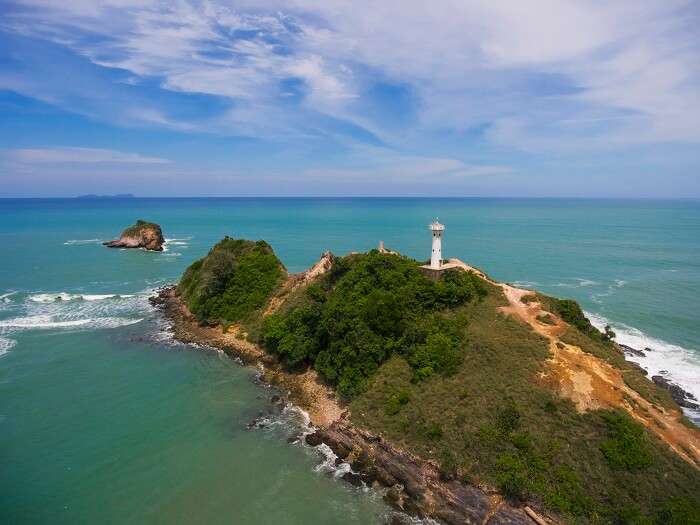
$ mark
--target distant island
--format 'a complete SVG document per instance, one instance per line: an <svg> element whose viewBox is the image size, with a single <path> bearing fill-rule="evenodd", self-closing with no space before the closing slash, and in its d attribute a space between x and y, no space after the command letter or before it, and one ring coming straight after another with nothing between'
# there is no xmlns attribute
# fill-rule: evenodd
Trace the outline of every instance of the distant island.
<svg viewBox="0 0 700 525"><path fill-rule="evenodd" d="M700 430L687 419L668 391L648 379L641 368L627 360L611 329L602 333L593 327L577 303L497 282L484 272L457 259L441 259L438 224L434 223L432 259L425 264L384 248L340 257L326 252L316 264L302 274L289 274L268 243L226 237L186 270L177 286L163 289L152 300L172 321L177 339L214 346L264 370L263 379L288 393L289 400L306 409L317 430L305 438L309 445L327 444L349 467L342 476L347 482L383 488L387 502L406 512L452 524L465 523L527 525L553 523L668 524L697 523L700 518Z"/></svg>
<svg viewBox="0 0 700 525"><path fill-rule="evenodd" d="M81 195L74 197L76 199L90 200L91 199L133 199L137 197L129 192L124 194L104 195L91 194Z"/></svg>

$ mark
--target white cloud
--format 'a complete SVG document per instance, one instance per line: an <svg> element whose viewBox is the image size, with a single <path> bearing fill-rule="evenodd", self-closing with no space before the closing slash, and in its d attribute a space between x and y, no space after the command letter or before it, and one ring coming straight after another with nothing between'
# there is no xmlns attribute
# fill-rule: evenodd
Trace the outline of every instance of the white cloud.
<svg viewBox="0 0 700 525"><path fill-rule="evenodd" d="M361 2L296 0L253 2L181 1L168 3L113 0L105 2L49 2L30 0L31 9L13 13L1 24L10 30L62 43L100 65L128 70L132 78L147 77L162 79L163 89L220 96L236 102L220 124L264 134L308 133L313 112L348 121L390 141L400 141L401 133L391 132L360 104L363 94L377 79L408 86L417 97L418 119L410 125L420 134L444 129L463 130L493 122L489 137L500 144L519 147L601 147L638 142L700 142L700 39L696 28L700 22L692 2L660 0L640 2L602 2L583 0L516 2L501 0L470 0ZM300 80L306 88L298 105L289 104L292 93L280 84L291 77ZM592 115L605 125L584 123Z"/></svg>
<svg viewBox="0 0 700 525"><path fill-rule="evenodd" d="M306 171L305 176L326 179L330 177L336 180L351 181L371 180L394 181L398 183L413 182L423 180L427 183L441 181L453 181L466 177L476 177L493 176L507 174L512 172L512 167L500 165L469 163L453 158L410 155L384 148L365 146L352 147L353 166L342 169L317 168Z"/></svg>
<svg viewBox="0 0 700 525"><path fill-rule="evenodd" d="M129 153L106 149L85 148L77 147L67 147L63 148L23 149L8 150L4 156L9 160L25 164L57 164L61 163L80 164L95 164L99 163L122 164L168 164L169 160L161 158L143 156L137 153Z"/></svg>

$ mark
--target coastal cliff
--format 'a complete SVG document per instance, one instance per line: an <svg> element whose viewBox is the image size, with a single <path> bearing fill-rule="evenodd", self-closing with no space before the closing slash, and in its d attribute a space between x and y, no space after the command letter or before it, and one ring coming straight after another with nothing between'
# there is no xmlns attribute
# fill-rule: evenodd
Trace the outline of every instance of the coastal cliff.
<svg viewBox="0 0 700 525"><path fill-rule="evenodd" d="M373 252L339 257L327 253L307 272L290 276L267 243L226 239L188 269L178 287L164 290L153 301L164 309L179 340L210 344L263 369L262 379L281 387L290 400L308 411L317 431L306 438L310 445L327 444L351 469L343 479L384 488L389 503L410 513L453 523L692 523L698 516L700 485L700 433L684 417L668 392L649 381L638 367L624 360L623 352L608 335L592 329L576 304L493 281L486 274L459 261L437 282L422 276L417 262L397 254Z"/></svg>
<svg viewBox="0 0 700 525"><path fill-rule="evenodd" d="M138 220L135 224L125 229L120 235L119 239L103 242L103 245L112 248L141 248L152 251L162 251L165 240L162 233L161 227L157 224L141 220Z"/></svg>

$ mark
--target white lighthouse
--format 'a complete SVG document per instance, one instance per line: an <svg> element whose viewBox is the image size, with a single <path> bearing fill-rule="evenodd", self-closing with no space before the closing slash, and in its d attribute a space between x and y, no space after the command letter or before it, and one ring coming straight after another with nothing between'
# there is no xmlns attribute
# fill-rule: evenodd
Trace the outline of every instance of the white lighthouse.
<svg viewBox="0 0 700 525"><path fill-rule="evenodd" d="M430 269L438 270L442 268L441 238L445 228L444 224L440 224L437 219L429 225L429 227L432 233L432 248L430 264Z"/></svg>

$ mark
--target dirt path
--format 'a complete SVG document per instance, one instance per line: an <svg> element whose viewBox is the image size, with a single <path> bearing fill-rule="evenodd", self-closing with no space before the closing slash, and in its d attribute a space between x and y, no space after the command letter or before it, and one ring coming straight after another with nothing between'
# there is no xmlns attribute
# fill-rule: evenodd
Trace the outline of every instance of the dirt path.
<svg viewBox="0 0 700 525"><path fill-rule="evenodd" d="M583 351L580 347L564 343L560 338L568 325L554 313L545 311L539 301L522 302L523 296L534 295L533 291L514 287L507 284L494 281L481 271L457 259L450 259L447 264L451 267L458 267L475 273L492 284L501 288L510 305L500 308L503 312L519 319L532 327L534 331L549 340L550 357L547 371L543 373L542 379L553 387L563 396L571 399L580 412L598 409L622 408L653 432L666 443L681 457L696 467L700 469L700 430L685 426L681 420L683 413L679 410L669 410L649 402L625 383L621 371L604 360ZM550 323L541 322L538 317L550 315Z"/></svg>
<svg viewBox="0 0 700 525"><path fill-rule="evenodd" d="M681 422L682 414L681 410L669 410L649 402L625 383L621 371L604 360L583 351L580 347L564 343L560 338L567 327L566 323L553 313L545 311L538 301L522 302L523 296L534 295L532 291L516 288L506 284L493 283L502 287L509 304L501 310L517 318L531 326L537 333L548 339L551 356L548 362L549 368L543 375L543 379L557 389L562 396L570 398L581 412L594 409L623 408L634 418L642 423L664 441L681 457L700 469L700 430L688 428ZM538 317L550 315L554 324L541 322Z"/></svg>

